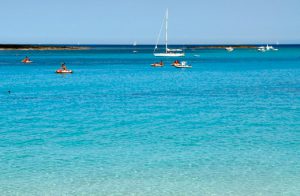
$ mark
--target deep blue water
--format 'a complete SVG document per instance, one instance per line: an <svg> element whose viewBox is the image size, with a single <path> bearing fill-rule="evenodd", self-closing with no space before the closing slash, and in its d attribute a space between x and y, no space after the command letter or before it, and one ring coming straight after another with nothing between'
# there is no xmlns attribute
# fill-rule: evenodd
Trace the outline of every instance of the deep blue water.
<svg viewBox="0 0 300 196"><path fill-rule="evenodd" d="M152 48L136 48L139 53L132 53L132 49L104 46L85 51L0 51L0 195L226 195L230 196L259 195L275 196L279 195L296 196L300 194L300 47L283 47L277 52L260 53L255 50L239 50L229 53L224 50L188 50L185 60L192 65L193 69L176 69L169 65L175 59L163 59L167 66L160 68L154 68L149 65L158 60L151 54ZM75 72L71 75L58 75L53 72L59 68L61 62L66 62L67 66ZM35 62L27 65L19 63L26 54Z"/></svg>

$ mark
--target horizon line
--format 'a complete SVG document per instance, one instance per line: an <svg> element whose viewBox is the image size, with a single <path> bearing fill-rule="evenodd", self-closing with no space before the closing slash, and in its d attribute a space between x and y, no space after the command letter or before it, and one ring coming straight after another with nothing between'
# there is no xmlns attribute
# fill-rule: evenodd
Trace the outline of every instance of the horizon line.
<svg viewBox="0 0 300 196"><path fill-rule="evenodd" d="M104 45L102 46L109 45L121 45L131 46L135 46L132 44L130 43L113 43L109 44L105 43L97 43L93 44L89 43L82 43L78 44L74 43L0 43L0 46L11 45L63 45L82 46L89 46L87 45L95 46L99 46ZM190 45L209 46L219 46L234 45L238 46L259 45L268 45L266 44L273 45L300 45L300 43L269 43L265 42L267 43L238 43L240 44L235 43L229 44L231 43L221 44L223 43L217 44L219 43L205 44L197 44L199 43L191 44L185 44L179 43L167 44L170 45L179 45L186 46ZM155 44L142 43L144 44L140 44L134 45L136 46L155 46ZM166 45L164 44L157 44L161 46Z"/></svg>

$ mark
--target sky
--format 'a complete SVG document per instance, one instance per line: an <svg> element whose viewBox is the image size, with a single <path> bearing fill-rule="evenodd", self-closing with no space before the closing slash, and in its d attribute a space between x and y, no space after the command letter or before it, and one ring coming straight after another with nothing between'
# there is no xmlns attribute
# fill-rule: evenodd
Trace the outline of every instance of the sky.
<svg viewBox="0 0 300 196"><path fill-rule="evenodd" d="M139 44L155 44L166 9L169 8L169 43L174 44L241 44L278 43L283 44L300 43L300 0L28 0L0 0L0 43L5 44L117 44L131 44L135 41Z"/></svg>

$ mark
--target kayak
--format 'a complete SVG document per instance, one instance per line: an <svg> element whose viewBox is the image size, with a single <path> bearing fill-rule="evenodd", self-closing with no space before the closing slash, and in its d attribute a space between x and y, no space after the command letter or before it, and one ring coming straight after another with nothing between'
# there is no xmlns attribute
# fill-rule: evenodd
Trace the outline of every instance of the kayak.
<svg viewBox="0 0 300 196"><path fill-rule="evenodd" d="M158 63L155 63L151 64L151 66L156 67L163 67L165 65L163 64Z"/></svg>
<svg viewBox="0 0 300 196"><path fill-rule="evenodd" d="M32 61L28 60L30 61L24 61L23 59L22 63L32 63Z"/></svg>
<svg viewBox="0 0 300 196"><path fill-rule="evenodd" d="M60 70L56 70L56 73L63 74L69 73L73 73L73 71L71 70L64 70L58 69Z"/></svg>

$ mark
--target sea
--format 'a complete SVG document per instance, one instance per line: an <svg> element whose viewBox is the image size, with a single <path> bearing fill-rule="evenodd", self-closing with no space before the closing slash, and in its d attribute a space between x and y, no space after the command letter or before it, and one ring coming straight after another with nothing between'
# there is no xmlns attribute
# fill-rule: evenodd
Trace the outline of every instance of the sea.
<svg viewBox="0 0 300 196"><path fill-rule="evenodd" d="M185 48L186 56L175 58L160 58L152 56L153 46L94 45L88 50L56 51L0 51L0 196L65 195L110 195L123 196L127 195L198 196L300 196L300 45L277 46L278 51L259 52L255 49L237 49L231 52L221 49L198 49L194 47ZM187 62L193 68L181 69L170 66L176 59ZM68 69L73 70L73 74L56 74L55 70L59 69L62 62L66 63ZM163 60L165 67L151 67L150 64ZM27 55L34 63L22 65L21 61Z"/></svg>

